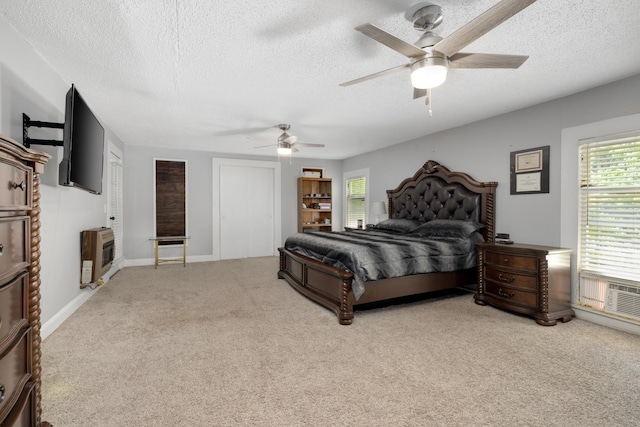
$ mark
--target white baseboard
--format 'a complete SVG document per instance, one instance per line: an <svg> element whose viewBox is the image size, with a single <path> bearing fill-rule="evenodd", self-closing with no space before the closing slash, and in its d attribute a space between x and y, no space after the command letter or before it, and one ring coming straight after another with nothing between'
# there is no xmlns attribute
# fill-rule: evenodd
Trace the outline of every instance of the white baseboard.
<svg viewBox="0 0 640 427"><path fill-rule="evenodd" d="M74 299L53 316L53 317L44 323L41 328L41 339L44 340L52 333L67 319L99 289L99 287L94 290L86 288Z"/></svg>
<svg viewBox="0 0 640 427"><path fill-rule="evenodd" d="M123 262L125 267L143 266L154 265L156 259L152 258L146 259L139 259L131 260L127 259ZM215 261L213 255L203 255L199 256L188 256L186 261L188 265L188 263L202 262L206 262Z"/></svg>
<svg viewBox="0 0 640 427"><path fill-rule="evenodd" d="M630 333L640 335L640 324L620 318L609 315L605 313L593 310L577 305L571 305L576 314L576 318L592 322L604 326Z"/></svg>

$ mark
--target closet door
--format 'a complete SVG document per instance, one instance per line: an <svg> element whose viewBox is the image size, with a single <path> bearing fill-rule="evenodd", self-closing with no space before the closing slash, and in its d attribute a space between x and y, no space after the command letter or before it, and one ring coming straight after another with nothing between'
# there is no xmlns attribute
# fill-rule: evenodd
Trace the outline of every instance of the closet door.
<svg viewBox="0 0 640 427"><path fill-rule="evenodd" d="M274 236L274 205L274 173L273 168L229 165L221 165L219 170L220 224L220 259L229 259L266 256L273 256L275 247Z"/></svg>

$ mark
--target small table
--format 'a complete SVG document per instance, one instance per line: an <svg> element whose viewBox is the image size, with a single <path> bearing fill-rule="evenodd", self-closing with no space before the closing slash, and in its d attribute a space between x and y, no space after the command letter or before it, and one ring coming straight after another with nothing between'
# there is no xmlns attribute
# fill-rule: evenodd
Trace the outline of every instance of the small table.
<svg viewBox="0 0 640 427"><path fill-rule="evenodd" d="M173 262L178 262L182 261L184 267L186 267L186 243L190 236L165 236L161 237L157 237L148 239L154 241L155 270L160 263ZM183 254L181 258L159 258L159 242L169 242L171 241L181 241L183 249Z"/></svg>

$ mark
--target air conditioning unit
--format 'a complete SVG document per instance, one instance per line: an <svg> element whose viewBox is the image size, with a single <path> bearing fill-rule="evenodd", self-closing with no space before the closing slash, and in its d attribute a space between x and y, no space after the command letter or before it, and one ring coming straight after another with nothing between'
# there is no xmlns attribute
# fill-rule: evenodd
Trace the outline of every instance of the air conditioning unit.
<svg viewBox="0 0 640 427"><path fill-rule="evenodd" d="M607 288L605 312L633 319L640 322L640 286L619 283L609 282Z"/></svg>

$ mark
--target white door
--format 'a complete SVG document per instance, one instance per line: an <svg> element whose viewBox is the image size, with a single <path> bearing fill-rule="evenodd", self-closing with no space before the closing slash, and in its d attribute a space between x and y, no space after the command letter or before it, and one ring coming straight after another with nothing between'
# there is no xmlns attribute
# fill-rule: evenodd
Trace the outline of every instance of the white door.
<svg viewBox="0 0 640 427"><path fill-rule="evenodd" d="M268 167L222 164L219 168L219 199L220 259L229 259L266 256L275 256L275 174L273 168Z"/></svg>
<svg viewBox="0 0 640 427"><path fill-rule="evenodd" d="M109 144L108 171L109 193L107 199L107 209L108 219L107 223L114 233L115 249L112 271L119 271L123 266L123 207L122 202L123 198L122 187L123 165L123 156L121 151L111 143Z"/></svg>

